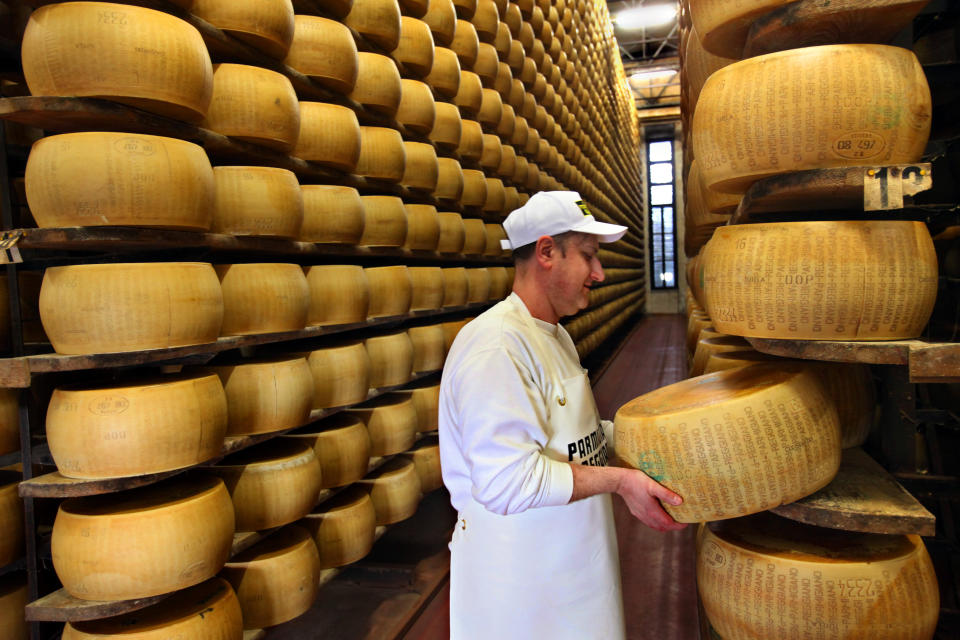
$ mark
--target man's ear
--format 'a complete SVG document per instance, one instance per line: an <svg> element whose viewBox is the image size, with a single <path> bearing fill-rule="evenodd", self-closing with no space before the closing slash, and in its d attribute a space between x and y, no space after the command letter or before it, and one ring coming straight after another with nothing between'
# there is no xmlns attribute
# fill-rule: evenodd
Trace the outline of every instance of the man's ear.
<svg viewBox="0 0 960 640"><path fill-rule="evenodd" d="M534 255L538 264L544 268L551 268L557 249L556 243L552 237L544 235L540 237L537 241L535 246Z"/></svg>

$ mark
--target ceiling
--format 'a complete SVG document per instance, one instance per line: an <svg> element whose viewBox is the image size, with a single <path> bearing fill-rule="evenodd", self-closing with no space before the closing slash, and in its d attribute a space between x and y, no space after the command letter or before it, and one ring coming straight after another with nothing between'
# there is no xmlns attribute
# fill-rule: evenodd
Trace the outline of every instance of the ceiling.
<svg viewBox="0 0 960 640"><path fill-rule="evenodd" d="M677 57L679 44L679 28L676 17L662 25L646 27L627 25L617 19L617 14L626 9L642 8L669 12L672 8L675 16L678 11L678 2L674 0L619 0L608 2L608 7L614 23L614 31L619 43L621 56L624 62L635 61L650 63L661 58Z"/></svg>

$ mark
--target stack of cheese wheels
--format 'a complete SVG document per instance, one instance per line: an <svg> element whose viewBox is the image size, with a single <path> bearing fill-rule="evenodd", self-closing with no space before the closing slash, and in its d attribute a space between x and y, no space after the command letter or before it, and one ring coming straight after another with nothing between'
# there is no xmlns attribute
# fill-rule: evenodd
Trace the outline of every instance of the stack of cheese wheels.
<svg viewBox="0 0 960 640"><path fill-rule="evenodd" d="M461 214L454 212L441 212L438 214L440 223L440 233L437 250L442 253L461 253L465 243L465 228Z"/></svg>
<svg viewBox="0 0 960 640"><path fill-rule="evenodd" d="M225 390L229 417L227 435L231 436L273 432L297 427L307 422L313 406L314 384L310 368L304 356L280 356L274 358L245 361L235 364L216 365L209 368L219 377Z"/></svg>
<svg viewBox="0 0 960 640"><path fill-rule="evenodd" d="M32 145L25 172L26 195L31 214L39 227L99 226L104 225L158 227L191 230L209 230L211 225L215 189L213 172L204 150L196 144L167 137L106 132L84 132L50 136L39 140Z"/></svg>
<svg viewBox="0 0 960 640"><path fill-rule="evenodd" d="M705 84L699 98L692 129L694 151L707 186L724 192L741 193L755 180L780 173L857 164L915 163L921 157L929 134L932 107L929 87L915 55L907 49L882 45L848 44L794 49L743 60L716 71ZM780 123L804 122L804 129L795 132L791 144L783 145ZM812 81L817 83L818 91L790 92L801 83ZM820 103L826 95L838 107L825 110ZM747 111L742 108L744 99L754 106ZM871 69L870 75L859 72L865 65ZM811 142L823 140L829 147ZM783 95L791 95L793 99L781 100ZM878 118L875 113L887 114Z"/></svg>
<svg viewBox="0 0 960 640"><path fill-rule="evenodd" d="M410 313L413 293L413 283L408 268L402 264L395 266L373 267L364 269L370 292L370 303L367 315L372 318L403 315Z"/></svg>
<svg viewBox="0 0 960 640"><path fill-rule="evenodd" d="M424 310L436 310L441 309L444 295L444 283L442 267L409 267L408 272L412 285L411 302L409 307L411 311Z"/></svg>
<svg viewBox="0 0 960 640"><path fill-rule="evenodd" d="M347 413L341 413L330 417L316 424L285 436L311 445L321 466L321 488L329 488L345 486L363 477L368 469L371 445L370 436L362 420Z"/></svg>
<svg viewBox="0 0 960 640"><path fill-rule="evenodd" d="M318 102L300 102L300 129L293 155L299 158L342 171L353 172L358 166L361 150L361 129L355 112L343 106Z"/></svg>
<svg viewBox="0 0 960 640"><path fill-rule="evenodd" d="M696 347L703 331L713 328L713 323L709 315L705 312L695 312L690 315L687 326L686 337L688 353L691 359L695 353Z"/></svg>
<svg viewBox="0 0 960 640"><path fill-rule="evenodd" d="M616 452L630 465L641 470L685 498L680 506L663 505L678 522L698 522L738 517L788 503L812 493L829 483L839 468L841 447L839 418L834 399L823 392L816 368L799 363L772 363L708 374L670 385L636 398L619 409L616 415Z"/></svg>
<svg viewBox="0 0 960 640"><path fill-rule="evenodd" d="M350 414L364 423L370 436L371 446L371 456L385 456L400 453L407 450L414 444L417 430L417 413L409 394L387 394L353 410Z"/></svg>
<svg viewBox="0 0 960 640"><path fill-rule="evenodd" d="M706 363L712 354L733 351L739 351L751 349L750 343L738 336L719 336L717 337L701 337L698 341L697 346L695 350L690 368L689 377L695 377L701 375L705 372Z"/></svg>
<svg viewBox="0 0 960 640"><path fill-rule="evenodd" d="M398 247L403 245L407 238L409 227L407 211L402 200L394 196L360 196L364 209L364 228L359 243L364 246L387 246Z"/></svg>
<svg viewBox="0 0 960 640"><path fill-rule="evenodd" d="M334 568L355 562L366 556L371 550L375 540L376 516L372 500L366 491L354 485L325 501L301 522L312 534L320 555L320 567L325 568Z"/></svg>
<svg viewBox="0 0 960 640"><path fill-rule="evenodd" d="M223 294L224 312L221 335L242 335L302 330L306 325L309 307L309 289L302 269L298 264L284 263L250 263L244 264L216 265L216 272L219 277Z"/></svg>
<svg viewBox="0 0 960 640"><path fill-rule="evenodd" d="M290 80L285 76L275 71L248 65L224 63L214 66L213 81L213 96L203 124L207 128L227 136L284 152L292 151L296 145L300 130L300 113L298 100Z"/></svg>
<svg viewBox="0 0 960 640"><path fill-rule="evenodd" d="M310 533L302 527L291 525L284 528L231 559L220 573L233 586L240 604L244 629L259 629L280 624L302 615L312 606L317 594L321 569L318 551Z"/></svg>
<svg viewBox="0 0 960 640"><path fill-rule="evenodd" d="M512 281L505 267L487 267L490 278L490 283L489 300L501 300L509 295L512 288Z"/></svg>
<svg viewBox="0 0 960 640"><path fill-rule="evenodd" d="M440 224L438 212L433 205L417 204L405 204L408 223L408 230L403 246L411 250L436 251L438 247L440 232Z"/></svg>
<svg viewBox="0 0 960 640"><path fill-rule="evenodd" d="M269 167L239 166L221 166L214 168L216 194L211 230L217 233L246 236L258 236L277 237L293 239L299 237L304 217L304 200L296 175L289 170Z"/></svg>
<svg viewBox="0 0 960 640"><path fill-rule="evenodd" d="M69 594L83 600L125 600L165 594L203 582L216 574L229 556L234 532L234 513L229 494L222 480L213 475L196 474L167 480L161 483L116 494L64 500L60 505L53 528L51 546L53 563L58 577Z"/></svg>
<svg viewBox="0 0 960 640"><path fill-rule="evenodd" d="M701 526L697 541L697 585L706 615L716 634L725 640L801 637L805 631L813 631L818 638L834 639L864 637L886 640L902 638L932 640L939 615L939 591L934 568L921 537L914 535L886 535L841 531L805 525L770 514L758 515Z"/></svg>
<svg viewBox="0 0 960 640"><path fill-rule="evenodd" d="M443 269L444 283L444 294L443 307L460 306L467 304L468 295L468 280L466 268L462 267L448 267Z"/></svg>
<svg viewBox="0 0 960 640"><path fill-rule="evenodd" d="M172 637L194 638L207 638L221 640L240 638L243 633L243 620L240 604L231 585L221 578L213 578L205 582L178 592L158 603L137 611L99 620L67 623L63 632L63 640L98 640L105 638L137 637L146 640L161 640Z"/></svg>
<svg viewBox="0 0 960 640"><path fill-rule="evenodd" d="M925 223L910 221L826 221L733 225L718 229L704 251L702 263L706 307L717 330L728 334L768 338L856 340L883 340L919 337L932 311L937 289L937 267L934 247Z"/></svg>
<svg viewBox="0 0 960 640"><path fill-rule="evenodd" d="M46 431L49 448L60 473L66 477L98 479L143 475L183 468L210 460L220 455L228 425L228 402L220 379L210 372L164 378L152 378L137 382L132 380L106 387L82 385L60 387L53 391L46 415Z"/></svg>
<svg viewBox="0 0 960 640"><path fill-rule="evenodd" d="M423 493L429 493L443 486L440 461L439 445L435 437L418 443L414 448L402 455L413 462Z"/></svg>
<svg viewBox="0 0 960 640"><path fill-rule="evenodd" d="M321 482L321 468L312 447L305 443L281 437L229 456L210 469L223 479L230 491L236 516L236 530L241 531L255 531L284 525L301 518L315 506L318 500Z"/></svg>
<svg viewBox="0 0 960 640"><path fill-rule="evenodd" d="M23 505L18 493L18 487L21 477L18 472L0 470L0 513L2 517L0 527L0 566L5 566L23 555L24 547L24 526Z"/></svg>
<svg viewBox="0 0 960 640"><path fill-rule="evenodd" d="M412 398L417 415L417 430L419 434L438 430L438 413L440 389L440 382L432 379L419 382L400 393L408 393Z"/></svg>
<svg viewBox="0 0 960 640"><path fill-rule="evenodd" d="M362 322L367 319L370 305L370 290L365 270L357 265L315 265L304 269L309 291L309 308L307 322L307 326L319 326L335 324L348 324Z"/></svg>
<svg viewBox="0 0 960 640"><path fill-rule="evenodd" d="M319 83L340 93L347 94L353 90L358 75L357 47L349 28L340 22L322 17L307 15L295 15L293 39L284 63Z"/></svg>
<svg viewBox="0 0 960 640"><path fill-rule="evenodd" d="M413 346L413 358L412 369L414 373L420 373L441 370L445 361L444 338L442 327L438 324L409 327L407 331Z"/></svg>
<svg viewBox="0 0 960 640"><path fill-rule="evenodd" d="M31 94L35 96L72 96L106 98L184 121L199 122L207 112L213 92L213 72L207 49L198 31L186 22L166 13L139 7L99 2L70 2L40 7L31 14L24 35L21 52L24 75Z"/></svg>
<svg viewBox="0 0 960 640"><path fill-rule="evenodd" d="M368 492L373 502L376 515L376 524L379 526L391 524L407 519L415 513L422 495L420 483L413 461L402 458L393 458L358 483L363 488Z"/></svg>
<svg viewBox="0 0 960 640"><path fill-rule="evenodd" d="M295 19L293 6L290 0L268 0L264 2L257 2L229 0L193 0L190 9L193 14L235 37L257 48L271 57L282 60L287 54L294 37Z"/></svg>
<svg viewBox="0 0 960 640"><path fill-rule="evenodd" d="M314 409L321 409L345 406L366 400L370 386L370 359L363 342L353 341L326 347L309 352L307 358L314 381Z"/></svg>
<svg viewBox="0 0 960 640"><path fill-rule="evenodd" d="M460 320L448 321L441 324L444 332L445 344L445 351L448 353L459 331L473 318L465 318Z"/></svg>
<svg viewBox="0 0 960 640"><path fill-rule="evenodd" d="M490 273L486 267L466 268L467 282L467 304L485 302L490 298L491 280Z"/></svg>
<svg viewBox="0 0 960 640"><path fill-rule="evenodd" d="M356 189L337 185L301 185L304 209L303 222L300 233L300 240L308 242L325 243L358 244L363 236L365 215L363 203Z"/></svg>
<svg viewBox="0 0 960 640"><path fill-rule="evenodd" d="M29 633L23 610L29 602L26 574L10 573L0 578L0 635L11 640L29 640Z"/></svg>
<svg viewBox="0 0 960 640"><path fill-rule="evenodd" d="M413 371L413 345L406 331L396 331L381 335L368 337L364 342L370 361L370 387L375 388L394 386L406 383L411 379Z"/></svg>
<svg viewBox="0 0 960 640"><path fill-rule="evenodd" d="M0 392L0 456L16 451L20 448L19 433L19 392L14 389L2 388Z"/></svg>
<svg viewBox="0 0 960 640"><path fill-rule="evenodd" d="M39 309L44 329L57 353L66 354L108 353L201 344L215 341L220 331L224 311L223 298L217 275L210 264L203 263L118 263L51 267L46 269L40 294Z"/></svg>

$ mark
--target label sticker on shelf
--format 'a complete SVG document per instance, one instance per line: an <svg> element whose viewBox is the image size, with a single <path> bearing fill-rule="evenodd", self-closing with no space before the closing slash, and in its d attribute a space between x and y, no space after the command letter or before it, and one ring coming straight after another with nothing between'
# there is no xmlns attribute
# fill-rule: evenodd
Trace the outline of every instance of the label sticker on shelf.
<svg viewBox="0 0 960 640"><path fill-rule="evenodd" d="M869 211L901 209L904 205L904 196L911 196L931 188L932 184L931 164L927 163L922 163L911 165L890 165L878 167L864 167L864 210Z"/></svg>

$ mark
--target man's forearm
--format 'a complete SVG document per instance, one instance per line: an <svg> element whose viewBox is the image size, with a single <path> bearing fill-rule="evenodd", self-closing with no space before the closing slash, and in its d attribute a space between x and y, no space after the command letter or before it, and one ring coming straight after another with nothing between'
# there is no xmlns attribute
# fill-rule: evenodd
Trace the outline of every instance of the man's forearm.
<svg viewBox="0 0 960 640"><path fill-rule="evenodd" d="M573 471L573 493L570 501L573 502L588 497L605 493L618 493L625 469L617 467L593 467L570 463Z"/></svg>

